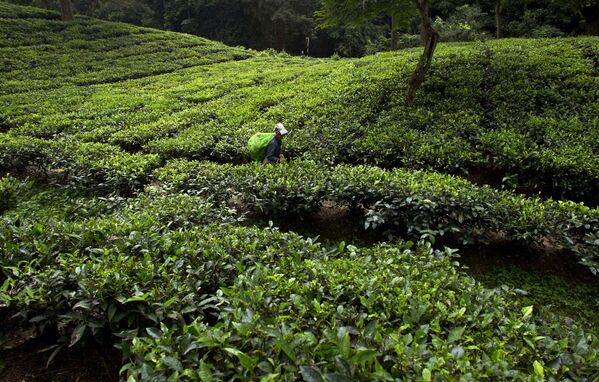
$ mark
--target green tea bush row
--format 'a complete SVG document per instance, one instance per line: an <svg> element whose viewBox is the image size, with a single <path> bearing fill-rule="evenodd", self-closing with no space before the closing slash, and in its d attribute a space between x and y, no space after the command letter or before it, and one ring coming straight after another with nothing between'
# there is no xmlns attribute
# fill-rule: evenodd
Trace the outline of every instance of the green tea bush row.
<svg viewBox="0 0 599 382"><path fill-rule="evenodd" d="M117 24L91 20L82 20L67 24L58 21L50 22L35 19L19 20L5 19L0 22L5 33L4 39L0 38L0 61L3 65L0 75L3 79L0 94L20 93L40 89L58 88L69 84L84 85L112 82L154 75L188 67L249 58L254 54L245 49L227 47L221 44L203 39L163 32L157 34L152 30L133 27L125 24ZM37 37L42 40L36 43L32 41L23 42ZM78 56L79 60L70 59L74 54ZM36 30L32 33L26 33L31 28Z"/></svg>
<svg viewBox="0 0 599 382"><path fill-rule="evenodd" d="M208 162L202 162L177 160L169 162L166 167L156 170L157 179L168 189L174 189L178 191L194 192L211 197L218 201L226 201L235 195L240 196L242 201L247 208L270 215L287 215L299 217L305 216L318 211L323 200L334 197L331 191L330 180L325 167L310 161L300 162L290 165L269 168L256 164L237 166L226 164L222 165Z"/></svg>
<svg viewBox="0 0 599 382"><path fill-rule="evenodd" d="M162 51L171 51L178 48L195 48L199 51L206 51L210 49L223 48L217 43L205 40L167 34L160 32L153 33L135 33L128 35L96 40L89 40L87 35L77 36L57 45L7 47L1 49L4 66L0 68L0 72L7 72L14 71L18 78L23 79L24 69L36 79L46 79L42 75L48 76L48 71L54 70L58 73L65 72L72 73L82 69L82 62L88 70L92 68L105 67L108 60L114 60L134 56L140 58L144 55ZM69 61L68 57L78 53L81 59L77 62ZM39 55L43 52L43 56Z"/></svg>
<svg viewBox="0 0 599 382"><path fill-rule="evenodd" d="M180 328L163 326L131 340L123 353L132 360L122 370L136 379L236 380L293 381L301 379L308 381L391 380L541 380L545 378L561 380L582 380L595 378L597 364L596 339L575 328L564 332L563 327L553 319L543 319L533 306L521 307L512 303L508 294L500 290L484 289L472 279L457 272L451 261L451 250L443 253L422 244L411 250L396 246L383 246L362 250L350 247L339 255L309 258L281 257L275 265L257 264L238 276L233 286L223 288L217 304L219 315L215 325L197 320Z"/></svg>
<svg viewBox="0 0 599 382"><path fill-rule="evenodd" d="M491 58L489 66L492 77L488 96L494 107L490 111L493 130L481 134L481 149L488 157L491 163L503 172L514 183L533 192L540 191L547 195L585 201L593 205L598 203L596 185L599 181L597 106L599 99L598 84L593 60L586 55L587 48L597 44L592 39L582 38L575 43L542 39L509 42L498 40L489 44Z"/></svg>
<svg viewBox="0 0 599 382"><path fill-rule="evenodd" d="M61 15L57 12L40 8L7 3L3 2L0 5L0 18L13 19L33 18L52 19L59 19Z"/></svg>
<svg viewBox="0 0 599 382"><path fill-rule="evenodd" d="M367 163L389 167L403 167L415 169L432 169L454 174L467 175L471 171L485 166L487 159L475 146L457 132L466 130L468 134L477 134L473 131L479 129L479 114L463 112L450 114L439 114L423 111L391 110L379 116L377 123L364 136L357 140L350 150L352 154L354 163Z"/></svg>
<svg viewBox="0 0 599 382"><path fill-rule="evenodd" d="M319 210L323 201L330 200L341 206L360 207L365 208L365 227L386 229L396 233L415 235L431 234L435 236L447 234L457 235L464 243L486 238L492 234L502 234L513 240L536 245L548 238L577 252L583 262L595 272L598 268L599 244L589 245L588 238L599 230L599 211L571 202L532 199L486 187L477 187L463 179L440 174L395 169L390 171L370 166L341 166L328 167L309 161L299 161L279 166L264 166L257 164L236 166L178 160L169 162L167 166L156 171L157 178L167 186L177 190L194 191L204 195L211 195L219 200L226 201L235 196L251 210L269 215L306 216Z"/></svg>
<svg viewBox="0 0 599 382"><path fill-rule="evenodd" d="M147 183L149 174L154 169L161 163L156 155L136 154L131 154L121 151L117 147L105 144L87 143L81 143L70 141L52 141L6 134L0 134L0 169L13 171L18 170L23 170L28 166L34 166L51 175L61 176L69 181L77 184L111 192L127 194L134 190L139 189Z"/></svg>
<svg viewBox="0 0 599 382"><path fill-rule="evenodd" d="M3 221L0 230L0 267L0 298L3 310L11 312L17 321L37 325L39 333L60 329L58 346L73 345L90 334L101 340L115 341L114 335L126 330L141 334L146 328L164 323L178 324L206 314L211 310L213 295L219 286L229 284L238 272L257 261L268 263L285 254L302 257L318 247L291 234L229 226L238 220L229 208L216 208L213 204L192 196L150 195L128 202L98 218L84 218L91 211L79 212L72 222L23 222Z"/></svg>
<svg viewBox="0 0 599 382"><path fill-rule="evenodd" d="M492 83L490 96L494 105L492 112L496 126L501 128L506 127L533 136L538 132L538 128L531 131L527 125L531 118L538 116L569 117L580 115L588 122L597 114L593 109L596 105L599 94L596 89L597 79L593 62L585 55L585 46L597 45L595 39L582 37L575 42L564 40L541 39L497 40L489 43L490 55L490 68L492 72Z"/></svg>
<svg viewBox="0 0 599 382"><path fill-rule="evenodd" d="M30 165L40 165L46 157L45 150L50 145L48 141L35 138L5 134L0 133L0 171L7 171L20 170Z"/></svg>
<svg viewBox="0 0 599 382"><path fill-rule="evenodd" d="M534 143L528 136L509 130L494 130L481 134L481 147L491 159L493 166L506 174L509 185L520 187L530 193L541 193L560 199L569 199L582 200L591 205L597 205L599 201L599 157L596 153L598 149L589 149L589 142L577 142L571 141L554 148L545 148ZM581 133L576 140L581 141L580 136L586 136L586 133Z"/></svg>
<svg viewBox="0 0 599 382"><path fill-rule="evenodd" d="M136 151L148 142L169 136L201 123L207 118L223 120L224 116L220 115L227 104L240 101L240 95L234 95L249 87L253 87L253 93L259 93L260 86L273 85L290 81L301 72L300 62L291 63L285 62L269 63L261 59L251 59L243 62L231 62L186 69L184 73L173 73L150 78L144 78L110 85L83 87L65 87L47 92L32 91L16 99L9 96L0 97L0 108L5 116L6 122L16 134L47 138L54 138L56 134L69 135L80 141L116 144L126 149ZM175 84L183 75L185 82ZM324 72L325 68L315 72L314 76ZM245 90L244 96L252 95Z"/></svg>
<svg viewBox="0 0 599 382"><path fill-rule="evenodd" d="M127 194L133 190L139 189L147 183L149 173L161 163L156 155L131 154L126 153L113 146L102 144L83 143L74 145L68 142L61 142L53 146L50 155L52 162L52 168L64 170L74 183L106 190L111 192Z"/></svg>
<svg viewBox="0 0 599 382"><path fill-rule="evenodd" d="M429 244L382 245L367 250L341 244L338 249L328 249L296 235L232 225L236 220L231 210L222 209L196 196L147 194L137 199L121 200L94 218L85 217L99 211L82 211L69 222L2 222L0 231L1 309L14 313L12 320L36 325L40 333L56 330L59 337L55 352L91 338L117 343L128 361L123 370L124 377L148 380L184 379L295 380L326 380L411 378L427 380L459 378L470 380L511 378L517 380L552 378L567 380L594 379L597 367L597 339L571 322L564 331L563 321L535 307L517 305L507 289L487 289L455 269L453 250L434 251Z"/></svg>
<svg viewBox="0 0 599 382"><path fill-rule="evenodd" d="M22 183L14 177L8 176L0 178L0 214L6 210L14 205L15 201L16 194Z"/></svg>
<svg viewBox="0 0 599 382"><path fill-rule="evenodd" d="M43 66L41 70L24 69L8 72L1 76L3 85L0 89L0 94L19 93L33 89L48 89L65 86L69 84L81 86L86 85L107 83L162 74L189 67L205 65L239 59L247 57L223 48L204 51L195 47L179 47L175 51L165 50L144 54L144 60L140 61L139 57L134 55L116 59L107 58L105 60L85 65L80 61L72 62L68 65L47 68ZM90 61L95 60L91 56Z"/></svg>
<svg viewBox="0 0 599 382"><path fill-rule="evenodd" d="M482 181L531 194L597 204L599 134L597 130L596 107L599 97L594 63L597 57L596 38L586 37L551 40L504 40L481 43L440 44L428 76L412 109L403 105L406 83L420 51L413 49L350 60L316 60L257 53L239 48L231 48L196 37L89 19L67 24L55 20L29 19L1 19L4 36L0 40L0 93L1 130L48 139L69 136L78 141L115 144L128 151L158 154L164 159L180 158L243 162L245 142L254 132L270 130L280 120L294 132L285 143L290 156L312 158L327 163L367 163L381 166L434 170L463 175L492 174ZM81 60L66 60L75 53Z"/></svg>

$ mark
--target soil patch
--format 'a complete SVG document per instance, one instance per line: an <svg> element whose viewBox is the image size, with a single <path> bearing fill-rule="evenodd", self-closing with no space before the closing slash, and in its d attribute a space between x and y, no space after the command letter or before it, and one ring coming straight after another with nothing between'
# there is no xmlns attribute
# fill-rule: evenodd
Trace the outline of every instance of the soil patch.
<svg viewBox="0 0 599 382"><path fill-rule="evenodd" d="M365 246L381 241L380 235L369 231L364 231L362 220L360 216L361 211L352 211L348 206L339 206L331 201L325 201L317 214L303 219L294 218L280 219L271 219L274 225L284 232L295 232L306 237L317 238L321 242L339 242L344 241L352 244ZM264 220L257 217L250 216L248 220L249 224L264 225Z"/></svg>
<svg viewBox="0 0 599 382"><path fill-rule="evenodd" d="M446 236L438 238L436 247L441 248L445 246L458 249L459 261L470 274L491 272L495 269L505 267L516 267L524 271L542 275L549 275L557 277L573 285L597 285L598 278L591 273L588 269L579 263L575 255L547 240L539 248L533 249L513 242L500 235L496 235L490 244L476 244L463 246L457 239ZM304 220L297 219L279 220L273 219L273 224L283 231L292 231L307 237L317 237L322 242L337 242L344 241L355 245L366 246L389 240L380 232L364 230L362 218L359 211L354 213L347 207L341 207L330 201L326 201L317 215ZM257 218L249 218L247 223L260 225L265 223Z"/></svg>
<svg viewBox="0 0 599 382"><path fill-rule="evenodd" d="M122 364L120 352L115 348L90 344L83 348L76 346L72 348L63 349L46 369L46 364L51 351L43 352L44 349L52 345L40 339L33 339L13 348L0 350L0 380L6 382L28 382L32 381L41 382L64 382L68 381L89 382L115 382L119 380L119 371Z"/></svg>
<svg viewBox="0 0 599 382"><path fill-rule="evenodd" d="M502 184L503 174L499 171L495 169L488 167L490 168L477 168L471 169L466 177L469 181L478 186L482 186L487 185L493 188L501 189Z"/></svg>
<svg viewBox="0 0 599 382"><path fill-rule="evenodd" d="M496 269L506 267L515 267L524 271L543 276L555 276L573 285L597 285L598 278L591 273L589 269L578 263L574 254L570 254L551 246L547 245L541 250L534 251L507 241L498 241L488 245L466 246L459 248L459 263L467 267L468 273L485 273L492 272Z"/></svg>

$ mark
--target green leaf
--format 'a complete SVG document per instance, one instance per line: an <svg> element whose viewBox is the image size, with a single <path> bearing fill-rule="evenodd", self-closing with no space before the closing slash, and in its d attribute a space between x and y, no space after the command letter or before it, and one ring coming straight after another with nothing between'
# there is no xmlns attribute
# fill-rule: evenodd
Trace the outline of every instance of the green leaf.
<svg viewBox="0 0 599 382"><path fill-rule="evenodd" d="M335 358L336 364L339 369L344 371L346 374L351 375L351 367L347 361L341 357L340 356L336 356Z"/></svg>
<svg viewBox="0 0 599 382"><path fill-rule="evenodd" d="M144 301L149 297L149 293L148 295L147 293L142 295L129 298L124 301L124 303L135 302L140 301Z"/></svg>
<svg viewBox="0 0 599 382"><path fill-rule="evenodd" d="M112 321L117 310L116 302L115 304L114 302L110 304L108 308L107 313L108 322L112 322Z"/></svg>
<svg viewBox="0 0 599 382"><path fill-rule="evenodd" d="M450 352L453 356L455 359L459 359L464 355L464 351L463 347L459 346L456 346L452 348Z"/></svg>
<svg viewBox="0 0 599 382"><path fill-rule="evenodd" d="M192 342L192 343L188 345L185 349L183 353L184 356L188 354L191 351L201 347L201 344L197 342Z"/></svg>
<svg viewBox="0 0 599 382"><path fill-rule="evenodd" d="M169 356L162 359L162 362L170 368L177 371L182 371L183 367L180 361L170 356Z"/></svg>
<svg viewBox="0 0 599 382"><path fill-rule="evenodd" d="M338 373L326 373L325 376L326 381L331 382L350 382L353 380L352 379L344 374Z"/></svg>
<svg viewBox="0 0 599 382"><path fill-rule="evenodd" d="M306 382L324 382L319 372L315 369L311 367L307 366L301 366L300 368L300 372L302 376Z"/></svg>
<svg viewBox="0 0 599 382"><path fill-rule="evenodd" d="M241 336L247 336L251 333L251 329L250 325L245 323L234 322L232 323L234 327Z"/></svg>
<svg viewBox="0 0 599 382"><path fill-rule="evenodd" d="M49 318L48 317L47 315L37 315L29 320L29 322L33 323L43 321Z"/></svg>
<svg viewBox="0 0 599 382"><path fill-rule="evenodd" d="M377 351L370 349L361 347L356 350L356 354L353 356L353 360L355 363L362 364L370 362L374 360L377 354Z"/></svg>
<svg viewBox="0 0 599 382"><path fill-rule="evenodd" d="M90 310L91 306L91 303L87 300L83 300L74 305L72 309L81 308L85 310Z"/></svg>
<svg viewBox="0 0 599 382"><path fill-rule="evenodd" d="M460 326L462 327L457 327L451 330L448 336L448 343L452 343L460 339L465 329L465 326Z"/></svg>
<svg viewBox="0 0 599 382"><path fill-rule="evenodd" d="M200 360L199 372L198 373L199 377L202 382L212 382L213 380L213 375L211 369L212 368L210 364L209 364L203 361L205 360Z"/></svg>
<svg viewBox="0 0 599 382"><path fill-rule="evenodd" d="M524 318L531 316L531 315L533 311L533 306L528 306L521 309Z"/></svg>
<svg viewBox="0 0 599 382"><path fill-rule="evenodd" d="M149 328L146 328L146 331L151 338L157 339L161 338L163 335L163 334L159 329L151 327L147 327Z"/></svg>
<svg viewBox="0 0 599 382"><path fill-rule="evenodd" d="M425 368L422 373L422 377L424 382L430 382L431 380L431 373L430 369L426 368Z"/></svg>
<svg viewBox="0 0 599 382"><path fill-rule="evenodd" d="M82 337L84 333L87 326L83 323L80 323L75 329L71 335L69 346L70 347L76 344Z"/></svg>
<svg viewBox="0 0 599 382"><path fill-rule="evenodd" d="M56 348L50 355L46 363L46 367L47 369L52 362L57 355L63 348L63 345L56 345L55 344Z"/></svg>
<svg viewBox="0 0 599 382"><path fill-rule="evenodd" d="M239 360L242 366L250 371L252 371L256 365L257 361L258 360L256 360L237 349L231 348L224 348L225 351L237 357Z"/></svg>
<svg viewBox="0 0 599 382"><path fill-rule="evenodd" d="M260 378L260 382L274 382L279 380L280 379L279 376L281 376L277 373L271 373L261 379Z"/></svg>
<svg viewBox="0 0 599 382"><path fill-rule="evenodd" d="M544 377L544 369L542 364L536 360L533 362L533 366L535 374L539 376Z"/></svg>

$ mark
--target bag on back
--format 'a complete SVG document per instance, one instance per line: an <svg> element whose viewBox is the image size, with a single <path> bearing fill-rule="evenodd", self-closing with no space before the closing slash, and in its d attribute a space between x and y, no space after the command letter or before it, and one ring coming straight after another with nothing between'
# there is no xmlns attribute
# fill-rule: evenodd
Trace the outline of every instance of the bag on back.
<svg viewBox="0 0 599 382"><path fill-rule="evenodd" d="M247 146L248 152L253 159L257 161L261 161L265 158L268 145L273 138L275 133L256 133L249 140Z"/></svg>

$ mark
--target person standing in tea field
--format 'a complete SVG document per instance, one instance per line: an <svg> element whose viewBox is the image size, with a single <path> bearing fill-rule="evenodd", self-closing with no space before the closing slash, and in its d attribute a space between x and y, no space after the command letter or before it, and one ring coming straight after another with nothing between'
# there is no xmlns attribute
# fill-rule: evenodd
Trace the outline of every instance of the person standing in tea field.
<svg viewBox="0 0 599 382"><path fill-rule="evenodd" d="M248 140L248 151L251 157L256 161L260 161L264 164L271 163L279 163L284 161L284 157L281 153L282 143L283 138L288 132L282 123L277 123L274 128L274 133L256 133Z"/></svg>

